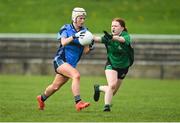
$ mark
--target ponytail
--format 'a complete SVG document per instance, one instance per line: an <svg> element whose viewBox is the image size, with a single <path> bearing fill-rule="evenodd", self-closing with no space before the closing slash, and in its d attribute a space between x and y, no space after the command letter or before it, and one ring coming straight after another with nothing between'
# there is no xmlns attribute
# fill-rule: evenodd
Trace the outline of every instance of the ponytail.
<svg viewBox="0 0 180 123"><path fill-rule="evenodd" d="M128 32L127 27L124 27L124 31Z"/></svg>

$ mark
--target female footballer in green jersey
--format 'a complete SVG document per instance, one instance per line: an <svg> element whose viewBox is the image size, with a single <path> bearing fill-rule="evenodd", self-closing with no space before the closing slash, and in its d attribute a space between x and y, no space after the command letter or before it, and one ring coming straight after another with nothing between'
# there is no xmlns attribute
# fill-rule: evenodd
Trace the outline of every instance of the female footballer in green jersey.
<svg viewBox="0 0 180 123"><path fill-rule="evenodd" d="M113 95L115 95L120 86L128 71L129 67L132 63L131 58L131 50L129 49L131 42L131 40L126 27L125 25L125 21L123 19L119 18L115 18L112 20L111 31L112 34L108 34L105 30L104 33L106 34L102 37L100 37L94 36L94 41L96 42L100 42L105 44L107 51L107 62L105 66L105 73L107 81L107 85L97 85L99 84L94 85L94 100L97 101L98 101L100 96L100 92L104 92L105 94L104 98L105 104L103 112L104 111L110 111L111 104Z"/></svg>

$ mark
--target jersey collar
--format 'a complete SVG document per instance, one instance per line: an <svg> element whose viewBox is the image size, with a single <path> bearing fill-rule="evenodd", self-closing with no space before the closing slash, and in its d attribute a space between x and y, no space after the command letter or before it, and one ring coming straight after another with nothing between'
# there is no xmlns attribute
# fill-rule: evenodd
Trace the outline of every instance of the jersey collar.
<svg viewBox="0 0 180 123"><path fill-rule="evenodd" d="M76 32L78 32L75 28L72 22L71 24L71 28ZM80 27L80 30L83 30L84 28L85 27Z"/></svg>

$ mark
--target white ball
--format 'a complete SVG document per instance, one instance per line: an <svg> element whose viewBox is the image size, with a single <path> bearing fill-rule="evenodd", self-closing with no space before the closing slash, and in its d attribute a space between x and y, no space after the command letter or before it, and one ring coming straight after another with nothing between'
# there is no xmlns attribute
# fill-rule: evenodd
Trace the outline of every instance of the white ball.
<svg viewBox="0 0 180 123"><path fill-rule="evenodd" d="M82 45L88 45L92 43L93 37L92 33L91 32L87 30L84 35L85 36L80 36L79 39L79 43Z"/></svg>

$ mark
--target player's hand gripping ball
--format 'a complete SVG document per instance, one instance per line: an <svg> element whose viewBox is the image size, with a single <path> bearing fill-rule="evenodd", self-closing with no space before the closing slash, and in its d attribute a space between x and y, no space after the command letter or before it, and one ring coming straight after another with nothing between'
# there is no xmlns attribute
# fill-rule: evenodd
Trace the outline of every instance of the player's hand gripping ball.
<svg viewBox="0 0 180 123"><path fill-rule="evenodd" d="M91 32L87 30L83 32L81 32L83 33L79 35L79 43L84 46L84 45L88 45L92 43L93 39L93 36Z"/></svg>

